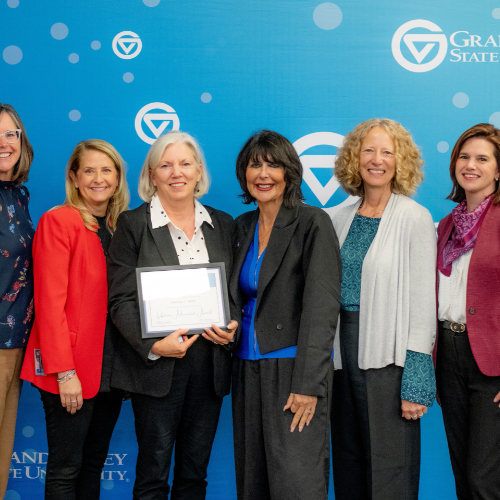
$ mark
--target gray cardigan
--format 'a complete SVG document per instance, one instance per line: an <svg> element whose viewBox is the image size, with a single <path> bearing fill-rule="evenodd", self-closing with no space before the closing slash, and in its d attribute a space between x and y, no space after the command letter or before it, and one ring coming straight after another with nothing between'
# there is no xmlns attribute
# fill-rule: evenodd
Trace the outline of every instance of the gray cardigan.
<svg viewBox="0 0 500 500"><path fill-rule="evenodd" d="M431 355L435 340L436 324L436 296L435 292L436 266L436 234L432 218L428 210L406 196L392 194L382 217L378 231L365 257L362 268L360 304L359 356L358 360L360 369L380 368L392 364L404 367L407 349ZM333 223L342 247L361 200L342 209L333 217ZM336 369L341 369L339 335L336 334L334 364Z"/></svg>

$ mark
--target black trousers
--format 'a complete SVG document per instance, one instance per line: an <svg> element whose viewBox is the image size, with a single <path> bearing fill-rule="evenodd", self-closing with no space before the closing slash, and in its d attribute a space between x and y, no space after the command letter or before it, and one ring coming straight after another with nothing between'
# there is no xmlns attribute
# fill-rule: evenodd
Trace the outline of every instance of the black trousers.
<svg viewBox="0 0 500 500"><path fill-rule="evenodd" d="M94 398L84 400L82 408L72 415L62 406L59 394L53 394L39 389L45 412L48 446L48 458L45 482L45 500L99 500L101 472L106 459L112 434L121 409L123 395L123 391L114 389L109 392L98 393Z"/></svg>
<svg viewBox="0 0 500 500"><path fill-rule="evenodd" d="M493 399L500 390L500 377L490 377L481 373L474 359L466 332L459 334L443 328L440 322L438 338L436 378L455 481L458 500L500 500L500 409Z"/></svg>
<svg viewBox="0 0 500 500"><path fill-rule="evenodd" d="M402 367L390 365L380 369L360 370L358 362L359 336L359 312L341 311L340 324L340 343L343 369L335 371L333 392L332 419L332 453L335 500L418 500L420 463L420 420L407 420L401 417L401 389Z"/></svg>
<svg viewBox="0 0 500 500"><path fill-rule="evenodd" d="M205 500L207 470L213 442L216 433L222 401L215 393L213 379L212 344L201 337L189 349L184 358L175 360L171 390L165 397L158 398L136 393L131 395L134 414L137 439L139 448L136 469L136 479L133 491L133 500L167 500L170 489L168 482L172 453L175 444L175 460L174 475L171 496L171 500Z"/></svg>
<svg viewBox="0 0 500 500"><path fill-rule="evenodd" d="M333 367L329 376L327 397L318 398L316 409L310 425L299 432L297 427L292 434L289 429L294 416L290 410L282 411L290 394L294 358L265 359L256 361L244 360L233 357L232 401L237 493L239 500L326 500L329 480L329 424Z"/></svg>

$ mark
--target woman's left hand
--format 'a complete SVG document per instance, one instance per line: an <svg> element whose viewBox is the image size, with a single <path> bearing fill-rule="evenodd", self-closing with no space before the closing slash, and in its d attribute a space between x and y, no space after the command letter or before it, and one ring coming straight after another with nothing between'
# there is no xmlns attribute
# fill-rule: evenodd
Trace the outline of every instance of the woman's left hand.
<svg viewBox="0 0 500 500"><path fill-rule="evenodd" d="M427 411L427 407L423 405L405 400L401 400L402 417L408 420L416 420L422 417Z"/></svg>
<svg viewBox="0 0 500 500"><path fill-rule="evenodd" d="M212 329L208 328L205 328L205 333L201 334L204 338L216 344L223 345L227 345L233 338L236 330L238 326L238 322L233 319L227 327L228 331L227 332L212 324Z"/></svg>
<svg viewBox="0 0 500 500"><path fill-rule="evenodd" d="M494 401L496 403L500 402L500 392L495 396ZM500 408L500 403L499 406Z"/></svg>
<svg viewBox="0 0 500 500"><path fill-rule="evenodd" d="M314 415L317 402L317 397L298 394L291 393L283 410L284 411L289 409L295 414L290 428L290 432L294 432L295 428L299 425L299 432L302 432L304 425L308 426Z"/></svg>

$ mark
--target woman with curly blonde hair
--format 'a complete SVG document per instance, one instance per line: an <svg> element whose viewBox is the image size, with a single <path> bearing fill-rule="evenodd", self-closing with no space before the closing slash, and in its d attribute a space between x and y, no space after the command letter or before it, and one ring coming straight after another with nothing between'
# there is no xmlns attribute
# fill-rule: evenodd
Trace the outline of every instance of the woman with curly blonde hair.
<svg viewBox="0 0 500 500"><path fill-rule="evenodd" d="M334 352L335 373L332 413L332 435L335 496L336 500L394 500L418 498L420 455L420 419L435 398L435 380L431 356L434 343L436 319L435 285L436 241L434 226L430 212L409 198L423 179L421 155L410 134L400 124L388 119L373 119L361 123L347 135L335 161L335 175L345 191L361 198L356 203L340 210L332 220L340 240L342 261L341 312Z"/></svg>

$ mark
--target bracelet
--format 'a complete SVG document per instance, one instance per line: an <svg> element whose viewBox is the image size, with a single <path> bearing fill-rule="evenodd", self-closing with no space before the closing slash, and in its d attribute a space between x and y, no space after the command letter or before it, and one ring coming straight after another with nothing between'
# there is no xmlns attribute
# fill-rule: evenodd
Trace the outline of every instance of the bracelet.
<svg viewBox="0 0 500 500"><path fill-rule="evenodd" d="M58 376L57 381L57 382L61 384L62 384L70 380L76 373L75 369L72 369L65 375L59 378Z"/></svg>

